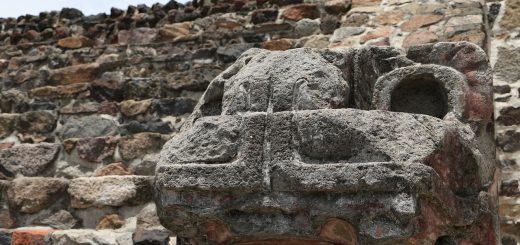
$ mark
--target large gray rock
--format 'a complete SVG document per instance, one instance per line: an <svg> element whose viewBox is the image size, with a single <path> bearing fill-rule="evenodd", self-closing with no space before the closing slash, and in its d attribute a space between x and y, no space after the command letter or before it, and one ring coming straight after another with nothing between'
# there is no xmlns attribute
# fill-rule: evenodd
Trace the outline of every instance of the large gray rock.
<svg viewBox="0 0 520 245"><path fill-rule="evenodd" d="M113 120L101 117L97 115L88 116L77 118L72 118L66 121L62 128L61 127L60 134L62 139L75 138L83 138L92 137L107 136L116 134L117 130L117 123Z"/></svg>
<svg viewBox="0 0 520 245"><path fill-rule="evenodd" d="M59 144L42 143L37 145L27 144L23 144L10 148L0 150L0 166L7 171L9 175L21 174L25 176L36 176L46 169L46 167L54 161L58 153L60 148Z"/></svg>
<svg viewBox="0 0 520 245"><path fill-rule="evenodd" d="M405 244L419 241L430 244L436 243L438 237L482 243L497 240L496 192L488 191L496 188L493 135L487 128L492 119L491 80L490 68L483 51L475 45L467 43L441 43L413 48L408 51L387 47L368 47L357 49L299 49L277 52L253 49L246 52L229 68L213 80L179 133L164 146L156 170L155 183L158 214L162 224L183 239L202 244L249 242L256 244L271 242L332 242L338 244ZM481 230L484 223L488 230L484 237Z"/></svg>

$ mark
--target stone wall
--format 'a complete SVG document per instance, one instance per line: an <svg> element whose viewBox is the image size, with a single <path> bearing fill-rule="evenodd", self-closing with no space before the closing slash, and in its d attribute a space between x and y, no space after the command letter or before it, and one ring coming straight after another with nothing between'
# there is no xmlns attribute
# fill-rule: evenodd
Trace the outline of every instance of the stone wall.
<svg viewBox="0 0 520 245"><path fill-rule="evenodd" d="M305 47L352 47L364 45L389 45L406 48L413 45L443 41L468 41L478 44L490 53L492 63L495 67L497 133L500 163L504 169L502 189L502 209L505 223L504 232L510 240L515 233L514 221L518 214L515 198L519 194L516 171L520 134L514 126L520 124L518 70L519 51L518 32L514 29L520 19L517 12L520 2L516 0L504 2L469 0L445 1L383 0L246 0L210 1L204 0L183 5L172 1L166 4L130 6L127 10L111 9L109 15L86 16L74 9L42 13L36 16L0 19L0 70L2 74L0 102L0 176L2 187L0 218L0 226L10 230L3 230L0 239L20 241L42 239L48 232L54 244L62 244L85 237L93 241L104 239L110 244L156 239L165 242L171 234L159 226L151 197L153 176L158 152L164 143L175 134L211 80L237 59L245 51L253 47L277 50ZM16 228L36 225L64 231L53 231L46 228ZM99 229L70 231L71 228Z"/></svg>
<svg viewBox="0 0 520 245"><path fill-rule="evenodd" d="M500 191L501 197L499 201L502 225L503 245L516 244L520 241L520 218L518 198L520 194L518 182L520 178L519 172L520 156L520 76L520 69L518 65L520 61L520 41L519 37L520 17L519 13L520 1L516 0L488 3L491 15L496 19L491 27L492 32L491 47L489 51L490 60L494 68L495 105L497 156L499 165L502 169L502 183Z"/></svg>

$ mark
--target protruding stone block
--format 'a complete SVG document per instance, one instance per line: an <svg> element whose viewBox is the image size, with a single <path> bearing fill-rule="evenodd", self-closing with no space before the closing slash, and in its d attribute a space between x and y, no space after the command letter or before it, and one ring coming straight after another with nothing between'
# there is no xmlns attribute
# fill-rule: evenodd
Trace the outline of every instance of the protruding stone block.
<svg viewBox="0 0 520 245"><path fill-rule="evenodd" d="M367 47L356 49L299 49L277 52L253 49L246 52L229 68L213 80L179 133L164 146L156 171L156 202L161 223L184 240L200 244L434 244L445 242L493 244L497 242L497 185L492 124L492 85L490 69L485 53L476 45L464 42L424 45L405 50L388 47Z"/></svg>

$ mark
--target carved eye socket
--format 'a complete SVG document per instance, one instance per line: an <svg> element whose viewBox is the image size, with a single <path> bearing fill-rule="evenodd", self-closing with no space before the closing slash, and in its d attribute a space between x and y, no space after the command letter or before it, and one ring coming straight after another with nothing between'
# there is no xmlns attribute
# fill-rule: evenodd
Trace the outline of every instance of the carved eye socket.
<svg viewBox="0 0 520 245"><path fill-rule="evenodd" d="M398 112L405 112L419 114L424 114L436 117L441 119L448 113L447 94L442 84L435 79L431 74L423 74L407 78L399 83L392 92L390 110Z"/></svg>
<svg viewBox="0 0 520 245"><path fill-rule="evenodd" d="M372 109L428 115L442 119L449 113L461 120L465 120L464 115L464 111L466 107L466 102L465 97L468 92L468 86L465 78L462 73L452 68L430 64L398 68L380 77L375 84L373 93L372 104Z"/></svg>

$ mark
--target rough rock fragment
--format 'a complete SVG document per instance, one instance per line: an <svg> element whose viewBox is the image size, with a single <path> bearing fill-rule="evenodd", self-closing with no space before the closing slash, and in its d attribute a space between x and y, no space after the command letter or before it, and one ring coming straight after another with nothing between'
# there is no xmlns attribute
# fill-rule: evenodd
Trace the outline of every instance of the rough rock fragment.
<svg viewBox="0 0 520 245"><path fill-rule="evenodd" d="M138 204L148 201L151 197L152 193L151 189L151 182L149 177L141 176L103 176L101 177L84 177L71 180L68 191L71 197L71 207L76 208L101 207L108 206L116 207L118 206Z"/></svg>
<svg viewBox="0 0 520 245"><path fill-rule="evenodd" d="M19 145L9 148L0 150L0 165L11 174L15 174L19 173L25 176L35 176L41 173L55 158L58 153L60 148L59 144L53 144L43 143L38 145L24 144Z"/></svg>
<svg viewBox="0 0 520 245"><path fill-rule="evenodd" d="M35 213L50 206L58 199L64 197L68 184L68 180L56 178L32 177L24 177L22 178L16 178L12 183L8 193L10 206L18 211L22 213Z"/></svg>

